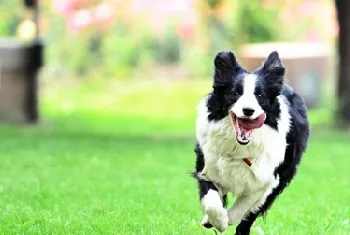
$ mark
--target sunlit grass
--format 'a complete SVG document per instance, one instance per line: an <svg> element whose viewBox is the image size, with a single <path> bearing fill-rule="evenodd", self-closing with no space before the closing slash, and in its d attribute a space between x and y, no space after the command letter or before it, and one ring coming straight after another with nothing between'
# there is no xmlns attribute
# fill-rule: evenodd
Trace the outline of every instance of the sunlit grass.
<svg viewBox="0 0 350 235"><path fill-rule="evenodd" d="M81 129L85 124L94 126L95 131L107 131L120 132L123 134L149 134L153 133L160 134L189 134L193 133L194 123L196 115L196 108L199 100L209 92L211 88L211 80L199 80L194 81L179 81L175 82L163 81L108 82L90 83L87 85L71 88L57 89L55 86L50 89L45 89L43 93L42 108L45 111L44 120L54 121L59 117L69 121L79 120L75 127ZM327 105L317 110L311 110L309 114L310 121L315 125L326 124L330 124L332 119L331 105Z"/></svg>
<svg viewBox="0 0 350 235"><path fill-rule="evenodd" d="M213 230L206 230L199 225L202 215L198 199L196 182L188 175L194 166L194 155L193 151L195 108L199 99L209 91L210 82L193 81L172 83L162 82L107 83L89 84L73 88L57 86L43 90L41 99L42 121L38 126L17 127L11 126L1 126L0 179L0 234L182 234L214 234ZM350 164L350 136L344 132L334 131L325 125L333 118L331 112L325 108L310 112L310 118L315 126L308 150L305 156L296 179L278 200L268 215L265 222L260 218L253 230L253 234L277 234L284 235L307 234L350 234L350 217L349 192L350 176L347 169ZM224 234L234 234L232 228Z"/></svg>

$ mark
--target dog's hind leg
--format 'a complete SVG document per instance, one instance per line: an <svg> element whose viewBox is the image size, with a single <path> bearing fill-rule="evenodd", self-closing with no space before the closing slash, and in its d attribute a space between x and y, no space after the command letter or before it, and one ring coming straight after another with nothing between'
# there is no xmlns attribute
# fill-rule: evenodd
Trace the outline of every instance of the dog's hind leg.
<svg viewBox="0 0 350 235"><path fill-rule="evenodd" d="M236 232L235 235L248 235L250 234L250 230L257 217L258 217L260 212L250 212L239 224L236 228Z"/></svg>
<svg viewBox="0 0 350 235"><path fill-rule="evenodd" d="M229 223L231 225L236 224L242 221L243 218L252 211L252 207L263 197L264 193L265 190L261 190L249 195L243 195L238 197L235 202L232 206L228 211Z"/></svg>
<svg viewBox="0 0 350 235"><path fill-rule="evenodd" d="M266 213L276 199L282 192L286 186L286 183L280 183L277 187L271 188L266 191L264 197L261 198L257 203L253 205L250 211L238 225L236 228L236 235L249 235L251 227L257 218L257 217L262 215ZM269 192L267 196L266 192Z"/></svg>
<svg viewBox="0 0 350 235"><path fill-rule="evenodd" d="M236 234L234 235L249 235L250 233L251 228L256 219L261 215L263 215L269 208L273 203L276 198L277 198L278 194L274 193L271 193L266 199L265 203L261 204L259 208L248 213L242 221L240 222L236 228ZM256 207L256 206L257 205L253 206Z"/></svg>

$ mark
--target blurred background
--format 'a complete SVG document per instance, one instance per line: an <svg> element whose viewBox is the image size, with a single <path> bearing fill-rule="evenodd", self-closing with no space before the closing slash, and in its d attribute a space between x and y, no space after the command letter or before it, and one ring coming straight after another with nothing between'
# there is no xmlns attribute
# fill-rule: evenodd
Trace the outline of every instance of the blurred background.
<svg viewBox="0 0 350 235"><path fill-rule="evenodd" d="M232 49L242 65L251 71L260 65L271 51L278 50L287 70L287 80L304 98L310 111L309 115L313 130L310 146L295 183L279 201L267 221L257 223L254 234L350 234L350 207L348 203L350 178L347 172L350 161L348 125L336 125L340 123L350 123L350 99L347 95L350 83L346 74L347 64L337 53L339 35L343 32L339 27L335 2L330 0L261 0L241 1L219 0L41 0L0 0L0 71L1 77L0 100L0 136L1 140L0 167L1 234L82 234L214 234L200 227L201 214L195 181L188 176L194 167L195 157L193 153L195 119L197 102L211 90L213 59L219 50ZM343 26L350 24L349 13L342 13ZM350 9L345 0L336 2L339 9ZM350 41L343 38L343 46Z"/></svg>

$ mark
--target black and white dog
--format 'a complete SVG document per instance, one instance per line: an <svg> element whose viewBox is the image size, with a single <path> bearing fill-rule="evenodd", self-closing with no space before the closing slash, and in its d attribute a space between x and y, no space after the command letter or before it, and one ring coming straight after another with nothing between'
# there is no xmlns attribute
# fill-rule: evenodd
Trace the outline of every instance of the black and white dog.
<svg viewBox="0 0 350 235"><path fill-rule="evenodd" d="M213 227L222 232L230 225L238 224L235 232L240 235L250 234L250 229L257 217L265 213L290 182L296 173L297 167L306 148L310 130L307 115L307 110L301 97L290 87L284 83L285 70L277 52L272 52L259 68L250 74L240 66L231 50L218 53L214 61L215 69L213 87L213 91L201 101L198 107L198 114L196 122L196 134L197 142L195 150L197 156L195 178L198 180L201 204L205 213L201 224L208 228ZM237 198L232 207L226 210L227 198L227 193L231 193Z"/></svg>

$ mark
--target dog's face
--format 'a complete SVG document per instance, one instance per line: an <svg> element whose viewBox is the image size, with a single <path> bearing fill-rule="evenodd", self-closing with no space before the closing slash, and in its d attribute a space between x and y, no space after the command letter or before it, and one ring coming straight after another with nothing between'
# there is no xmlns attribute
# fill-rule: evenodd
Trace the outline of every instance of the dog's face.
<svg viewBox="0 0 350 235"><path fill-rule="evenodd" d="M239 65L234 55L231 51L221 51L216 57L214 61L215 69L213 91L215 99L208 102L209 111L213 111L217 113L221 110L221 114L225 116L229 115L232 120L233 126L236 132L236 138L239 144L245 145L249 143L250 135L255 129L262 127L266 119L270 114L271 107L276 103L276 97L280 94L283 84L283 78L285 70L280 60L277 52L272 52L267 58L261 67L257 68L254 72L249 73Z"/></svg>

